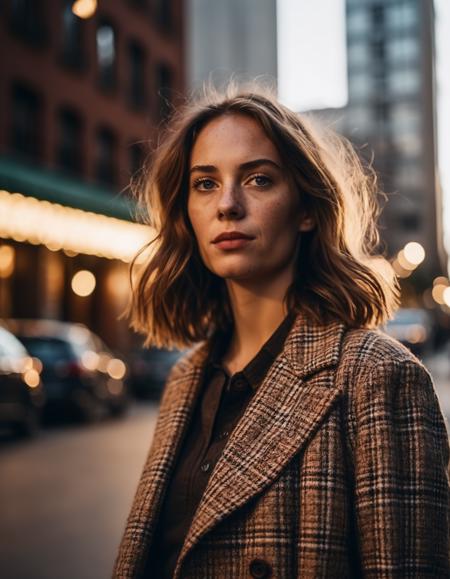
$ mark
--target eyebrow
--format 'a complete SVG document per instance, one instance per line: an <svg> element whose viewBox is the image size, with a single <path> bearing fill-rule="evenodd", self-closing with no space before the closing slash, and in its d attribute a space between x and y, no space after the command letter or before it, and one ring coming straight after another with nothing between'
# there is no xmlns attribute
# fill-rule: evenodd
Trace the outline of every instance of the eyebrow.
<svg viewBox="0 0 450 579"><path fill-rule="evenodd" d="M246 162L239 165L239 169L244 170L254 169L264 165L268 165L274 167L279 170L281 170L281 168L277 163L272 160L263 158ZM189 171L190 174L194 172L217 173L218 169L215 165L194 165Z"/></svg>

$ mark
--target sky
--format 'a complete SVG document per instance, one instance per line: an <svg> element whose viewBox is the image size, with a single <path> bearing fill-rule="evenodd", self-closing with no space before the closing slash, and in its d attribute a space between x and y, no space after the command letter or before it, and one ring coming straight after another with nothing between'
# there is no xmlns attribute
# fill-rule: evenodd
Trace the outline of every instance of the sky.
<svg viewBox="0 0 450 579"><path fill-rule="evenodd" d="M347 102L345 34L345 0L277 0L278 66L278 86L280 99L287 105L299 111L330 107L343 107ZM438 92L438 145L439 173L444 195L444 244L450 257L450 0L434 0L436 15L436 37ZM450 274L450 258L448 268Z"/></svg>

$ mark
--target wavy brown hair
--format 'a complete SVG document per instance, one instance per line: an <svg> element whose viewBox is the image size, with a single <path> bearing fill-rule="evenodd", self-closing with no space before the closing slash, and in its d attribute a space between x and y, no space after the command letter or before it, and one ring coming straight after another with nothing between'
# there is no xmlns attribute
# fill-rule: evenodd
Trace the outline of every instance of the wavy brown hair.
<svg viewBox="0 0 450 579"><path fill-rule="evenodd" d="M156 230L156 236L136 257L131 266L132 296L127 312L130 316L132 327L146 335L146 344L170 347L183 347L208 337L216 329L230 323L232 316L224 280L210 272L201 260L192 228L187 215L188 173L191 151L197 135L208 122L222 115L235 114L247 115L257 121L277 148L286 170L296 186L304 208L316 224L313 230L302 234L295 279L286 297L290 307L302 311L314 320L324 323L334 320L341 320L350 327L374 327L386 321L398 305L398 286L393 272L388 263L377 251L379 239L376 221L378 215L376 174L369 166L364 166L350 143L329 129L317 126L310 116L296 114L278 102L274 96L261 89L242 89L232 86L222 93L211 89L201 98L178 109L165 131L137 188L141 208L146 222Z"/></svg>

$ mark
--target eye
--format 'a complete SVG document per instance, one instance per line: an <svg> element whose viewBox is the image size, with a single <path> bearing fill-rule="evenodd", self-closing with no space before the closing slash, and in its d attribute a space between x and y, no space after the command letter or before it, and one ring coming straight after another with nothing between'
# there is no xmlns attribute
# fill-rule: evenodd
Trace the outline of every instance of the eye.
<svg viewBox="0 0 450 579"><path fill-rule="evenodd" d="M205 178L200 178L195 180L193 183L193 188L194 188L201 191L207 191L212 190L215 186L215 182L211 179L204 177Z"/></svg>
<svg viewBox="0 0 450 579"><path fill-rule="evenodd" d="M249 181L250 183L254 183L257 187L261 187L262 188L270 186L273 182L271 178L265 175L261 174L257 174L250 177Z"/></svg>

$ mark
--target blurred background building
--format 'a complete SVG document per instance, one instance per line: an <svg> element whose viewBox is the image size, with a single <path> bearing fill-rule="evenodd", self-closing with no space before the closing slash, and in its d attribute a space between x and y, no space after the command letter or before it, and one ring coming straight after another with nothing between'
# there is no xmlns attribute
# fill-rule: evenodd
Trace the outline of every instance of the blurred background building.
<svg viewBox="0 0 450 579"><path fill-rule="evenodd" d="M346 0L346 32L348 103L344 108L313 111L316 115L332 125L355 144L361 156L367 161L372 161L379 178L381 189L388 195L382 203L383 209L380 221L381 235L386 251L400 280L403 307L428 308L444 331L450 331L448 296L448 257L444 243L444 202L438 167L437 131L436 25L433 0Z"/></svg>
<svg viewBox="0 0 450 579"><path fill-rule="evenodd" d="M264 77L273 82L277 79L277 0L188 0L187 5L187 41L188 45L187 72L188 81L191 88L197 89L211 80L219 85L234 76L238 79L247 78Z"/></svg>
<svg viewBox="0 0 450 579"><path fill-rule="evenodd" d="M335 127L356 144L360 153L367 159L374 158L374 166L380 178L381 186L388 196L380 224L389 256L394 257L410 242L421 244L425 252L423 262L414 274L414 286L423 292L431 280L445 272L447 259L443 244L443 218L441 189L437 176L435 47L433 2L429 0L367 1L347 0L346 11L348 82L348 103L345 109L324 111L320 116L335 120ZM401 276L406 277L410 272L401 255L394 265ZM414 249L410 254L419 260L423 252L414 255Z"/></svg>
<svg viewBox="0 0 450 579"><path fill-rule="evenodd" d="M184 9L182 0L120 1L96 2L91 0L8 0L0 5L0 41L2 56L0 83L0 239L0 317L52 318L83 322L106 338L111 346L127 349L130 338L126 322L117 320L126 303L129 290L127 264L135 251L148 240L148 230L132 222L133 204L129 195L129 181L142 165L147 141L156 137L157 129L168 114L172 103L184 90Z"/></svg>
<svg viewBox="0 0 450 579"><path fill-rule="evenodd" d="M286 21L290 21L297 37L305 33L303 17L315 13L317 25L309 28L328 50L325 23L326 14L305 3L288 0L76 0L8 0L0 5L0 39L3 55L0 87L0 317L47 317L86 323L112 345L127 350L132 339L125 320L117 320L128 298L127 264L136 250L148 240L149 230L133 222L133 203L129 194L130 178L140 170L148 140L153 141L176 99L210 81L220 84L230 77L280 79L280 73L299 77L297 93L307 92L312 79L304 71L323 77L317 48L285 51L280 67L280 48L286 37ZM372 158L388 200L381 215L381 232L386 251L402 280L404 305L435 308L448 320L450 310L441 297L448 286L447 256L443 244L442 193L437 171L435 41L435 18L433 0L340 0L345 29L347 102L344 107L312 111L352 140L363 157ZM279 18L282 6L290 6L283 21ZM329 29L339 27L334 15Z"/></svg>

